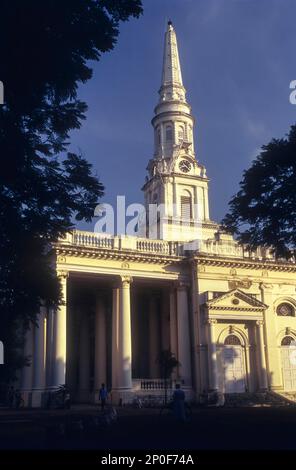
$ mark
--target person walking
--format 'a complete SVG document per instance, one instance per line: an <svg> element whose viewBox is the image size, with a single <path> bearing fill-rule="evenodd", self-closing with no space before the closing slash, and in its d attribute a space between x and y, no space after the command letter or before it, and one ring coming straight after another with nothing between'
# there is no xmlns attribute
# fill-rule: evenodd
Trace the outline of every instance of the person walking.
<svg viewBox="0 0 296 470"><path fill-rule="evenodd" d="M107 390L104 383L102 383L99 392L99 401L101 401L101 410L104 411L108 394Z"/></svg>
<svg viewBox="0 0 296 470"><path fill-rule="evenodd" d="M174 393L173 394L173 408L174 414L177 420L183 422L185 421L185 393L181 388L180 384L176 384Z"/></svg>

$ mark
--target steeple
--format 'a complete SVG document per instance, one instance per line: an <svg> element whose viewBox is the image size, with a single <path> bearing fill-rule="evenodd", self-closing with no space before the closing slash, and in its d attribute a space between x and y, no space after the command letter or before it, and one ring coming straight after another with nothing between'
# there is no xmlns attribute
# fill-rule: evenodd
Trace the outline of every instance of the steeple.
<svg viewBox="0 0 296 470"><path fill-rule="evenodd" d="M187 103L183 83L176 34L171 21L169 20L165 36L162 77L158 103L155 108L152 123L154 130L154 154L147 166L148 174L143 188L147 213L151 204L162 206L163 211L160 217L156 217L154 221L149 221L149 230L155 230L155 237L170 240L188 241L200 238L199 228L203 222L209 220L208 199L208 182L204 166L198 163L195 157L194 144L194 118L192 114L190 105Z"/></svg>
<svg viewBox="0 0 296 470"><path fill-rule="evenodd" d="M185 98L185 90L183 86L181 69L180 65L177 41L176 34L171 21L169 21L165 35L164 54L163 59L162 80L161 87L159 92L160 96L160 101L164 101L178 99L184 102Z"/></svg>
<svg viewBox="0 0 296 470"><path fill-rule="evenodd" d="M152 124L155 130L155 149L154 156L158 159L162 158L171 160L174 160L176 154L180 149L180 145L186 145L187 154L194 158L194 150L193 133L194 119L191 113L191 108L186 100L185 93L185 89L183 85L176 34L171 21L169 21L165 35L162 76L161 86L159 92L159 101L154 111L155 115L152 120Z"/></svg>

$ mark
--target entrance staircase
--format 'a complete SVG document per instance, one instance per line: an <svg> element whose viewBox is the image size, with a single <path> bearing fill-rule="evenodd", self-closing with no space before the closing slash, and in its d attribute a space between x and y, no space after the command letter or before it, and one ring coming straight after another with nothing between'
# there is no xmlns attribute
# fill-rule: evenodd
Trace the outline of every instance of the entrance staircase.
<svg viewBox="0 0 296 470"><path fill-rule="evenodd" d="M265 392L225 394L225 406L228 407L269 407L292 406L296 406L296 392L291 400L291 396L285 393L281 394L270 391Z"/></svg>

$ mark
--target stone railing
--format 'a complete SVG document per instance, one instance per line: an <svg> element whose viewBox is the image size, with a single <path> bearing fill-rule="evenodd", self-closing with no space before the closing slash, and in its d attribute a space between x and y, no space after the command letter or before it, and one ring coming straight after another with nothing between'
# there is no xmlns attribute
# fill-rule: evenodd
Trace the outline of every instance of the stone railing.
<svg viewBox="0 0 296 470"><path fill-rule="evenodd" d="M110 250L115 250L130 251L157 255L176 256L182 256L190 251L203 254L226 257L255 259L264 260L275 261L274 256L266 248L258 248L255 252L251 252L234 240L229 238L227 239L219 239L215 238L206 240L198 240L191 242L181 242L152 239L120 235L116 236L77 230L75 230L66 236L61 242L67 244L72 245Z"/></svg>
<svg viewBox="0 0 296 470"><path fill-rule="evenodd" d="M75 231L71 234L72 236L72 244L85 246L90 247L106 248L113 249L114 247L114 239L113 237L109 237L105 235L101 236L97 234L89 232Z"/></svg>
<svg viewBox="0 0 296 470"><path fill-rule="evenodd" d="M148 253L162 255L176 256L182 253L182 246L178 242L170 241L158 240L126 236L118 235L120 236L115 236L84 231L76 230L68 234L66 238L61 240L64 243L71 245L77 245L86 247L107 249L108 250L131 250L135 252Z"/></svg>
<svg viewBox="0 0 296 470"><path fill-rule="evenodd" d="M204 240L199 242L199 246L198 251L201 253L207 253L205 254L227 257L247 258L252 259L263 259L274 260L273 255L269 251L264 248L259 247L255 251L251 252L241 245L233 240L234 241L218 241L214 239L212 240Z"/></svg>
<svg viewBox="0 0 296 470"><path fill-rule="evenodd" d="M133 389L135 390L150 391L161 390L165 390L165 382L163 379L133 379ZM173 381L168 379L167 382L167 386L166 388L169 390L173 389Z"/></svg>
<svg viewBox="0 0 296 470"><path fill-rule="evenodd" d="M178 252L178 242L166 241L160 240L142 239L138 239L136 245L138 251L157 253L161 254L176 255Z"/></svg>

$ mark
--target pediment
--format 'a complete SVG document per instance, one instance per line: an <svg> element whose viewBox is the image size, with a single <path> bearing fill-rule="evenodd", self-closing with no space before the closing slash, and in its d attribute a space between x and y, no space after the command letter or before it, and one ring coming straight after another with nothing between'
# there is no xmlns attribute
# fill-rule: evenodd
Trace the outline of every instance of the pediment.
<svg viewBox="0 0 296 470"><path fill-rule="evenodd" d="M218 310L238 310L243 311L250 310L255 311L262 311L266 309L268 305L266 305L249 294L244 292L239 289L234 289L213 299L209 300L206 304L209 309L213 310L217 309Z"/></svg>

